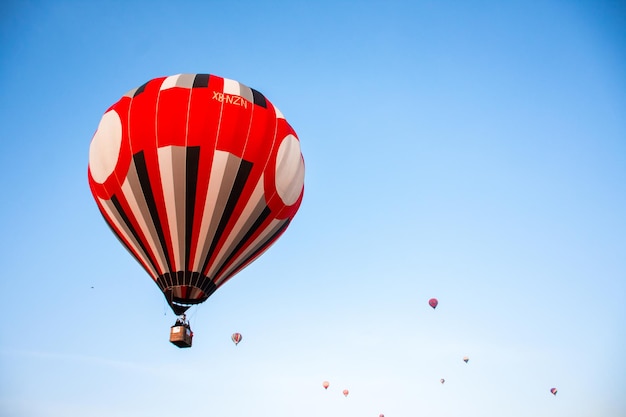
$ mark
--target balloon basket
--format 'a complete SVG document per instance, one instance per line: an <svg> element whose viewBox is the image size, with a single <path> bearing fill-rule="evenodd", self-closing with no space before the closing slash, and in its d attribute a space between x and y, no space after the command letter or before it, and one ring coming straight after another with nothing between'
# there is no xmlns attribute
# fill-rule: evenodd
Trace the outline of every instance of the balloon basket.
<svg viewBox="0 0 626 417"><path fill-rule="evenodd" d="M192 339L193 335L190 328L186 326L182 325L183 326L172 326L170 333L170 342L180 348L188 348L192 346Z"/></svg>

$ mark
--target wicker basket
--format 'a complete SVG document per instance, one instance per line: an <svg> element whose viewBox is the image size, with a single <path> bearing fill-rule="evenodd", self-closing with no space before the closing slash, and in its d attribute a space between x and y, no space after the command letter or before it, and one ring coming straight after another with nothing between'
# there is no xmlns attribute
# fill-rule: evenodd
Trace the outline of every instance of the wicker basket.
<svg viewBox="0 0 626 417"><path fill-rule="evenodd" d="M170 333L170 342L179 347L180 348L188 348L192 346L192 342L193 334L190 328L187 326L181 325L183 326L172 326Z"/></svg>

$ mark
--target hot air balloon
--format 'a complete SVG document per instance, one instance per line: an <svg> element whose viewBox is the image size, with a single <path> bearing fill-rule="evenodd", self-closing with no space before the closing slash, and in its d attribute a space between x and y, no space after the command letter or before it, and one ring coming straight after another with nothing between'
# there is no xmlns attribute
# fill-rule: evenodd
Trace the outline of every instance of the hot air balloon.
<svg viewBox="0 0 626 417"><path fill-rule="evenodd" d="M429 301L429 305L434 309L436 308L438 304L438 300L435 298L431 298Z"/></svg>
<svg viewBox="0 0 626 417"><path fill-rule="evenodd" d="M349 390L348 389L344 389L343 391L343 395L347 397L349 393Z"/></svg>
<svg viewBox="0 0 626 417"><path fill-rule="evenodd" d="M558 392L557 389L558 388L551 388L550 391L552 394L556 396L557 392Z"/></svg>
<svg viewBox="0 0 626 417"><path fill-rule="evenodd" d="M329 383L328 381L324 381L322 385L323 385L324 389L327 389L329 387Z"/></svg>
<svg viewBox="0 0 626 417"><path fill-rule="evenodd" d="M242 339L242 335L239 333L233 333L231 337L232 340L235 344L236 346Z"/></svg>
<svg viewBox="0 0 626 417"><path fill-rule="evenodd" d="M384 417L384 414L379 414L379 417Z"/></svg>
<svg viewBox="0 0 626 417"><path fill-rule="evenodd" d="M445 379L441 378L443 379L440 379L440 383L443 384L445 383Z"/></svg>
<svg viewBox="0 0 626 417"><path fill-rule="evenodd" d="M467 363L468 363L469 359L468 355L467 357L466 355L463 359L464 362Z"/></svg>
<svg viewBox="0 0 626 417"><path fill-rule="evenodd" d="M154 79L128 92L104 114L94 135L89 150L88 180L91 191L102 216L114 233L160 289L175 314L181 315L192 305L204 302L215 291L262 254L283 234L293 219L302 201L304 188L304 164L298 137L281 112L259 92L234 80L206 74L180 74Z"/></svg>

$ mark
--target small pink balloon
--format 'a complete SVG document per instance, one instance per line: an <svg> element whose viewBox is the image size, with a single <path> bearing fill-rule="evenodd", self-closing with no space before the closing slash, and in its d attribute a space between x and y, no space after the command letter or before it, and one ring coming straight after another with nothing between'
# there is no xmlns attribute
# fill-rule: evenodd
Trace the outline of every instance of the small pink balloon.
<svg viewBox="0 0 626 417"><path fill-rule="evenodd" d="M349 393L349 390L345 389L343 391L343 395L347 397Z"/></svg>
<svg viewBox="0 0 626 417"><path fill-rule="evenodd" d="M231 337L232 340L235 344L236 346L242 339L242 335L239 333L233 333Z"/></svg>
<svg viewBox="0 0 626 417"><path fill-rule="evenodd" d="M329 383L328 381L324 381L323 384L324 389L327 389L329 387Z"/></svg>
<svg viewBox="0 0 626 417"><path fill-rule="evenodd" d="M431 298L429 301L429 305L434 309L436 308L438 304L438 300L435 298Z"/></svg>
<svg viewBox="0 0 626 417"><path fill-rule="evenodd" d="M551 388L550 391L553 395L556 395L557 393L557 389L555 388Z"/></svg>

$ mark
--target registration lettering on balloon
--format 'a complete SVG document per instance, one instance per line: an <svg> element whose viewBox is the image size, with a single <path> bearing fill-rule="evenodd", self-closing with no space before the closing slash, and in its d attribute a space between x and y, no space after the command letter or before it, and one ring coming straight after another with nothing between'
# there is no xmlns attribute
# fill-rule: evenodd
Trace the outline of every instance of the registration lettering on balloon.
<svg viewBox="0 0 626 417"><path fill-rule="evenodd" d="M212 99L224 103L238 105L247 108L248 103L249 102L242 97L228 94L220 92L214 91Z"/></svg>

